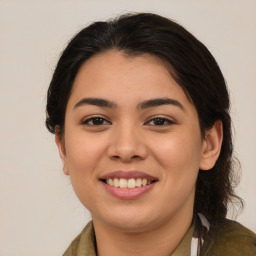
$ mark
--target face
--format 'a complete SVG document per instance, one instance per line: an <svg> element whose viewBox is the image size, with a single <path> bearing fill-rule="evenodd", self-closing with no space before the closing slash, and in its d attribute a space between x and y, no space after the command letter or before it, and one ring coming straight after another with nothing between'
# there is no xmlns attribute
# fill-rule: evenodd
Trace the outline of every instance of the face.
<svg viewBox="0 0 256 256"><path fill-rule="evenodd" d="M91 213L93 220L101 223L128 230L139 230L150 228L166 222L177 217L186 218L192 215L193 209L195 186L199 168L205 163L204 156L208 144L201 136L196 108L188 99L179 85L173 80L165 66L161 61L151 56L146 55L135 57L128 57L117 51L110 51L93 57L83 64L75 79L67 106L65 120L65 132L61 141L57 134L56 140L59 147L65 174L69 175L74 189L79 199Z"/></svg>

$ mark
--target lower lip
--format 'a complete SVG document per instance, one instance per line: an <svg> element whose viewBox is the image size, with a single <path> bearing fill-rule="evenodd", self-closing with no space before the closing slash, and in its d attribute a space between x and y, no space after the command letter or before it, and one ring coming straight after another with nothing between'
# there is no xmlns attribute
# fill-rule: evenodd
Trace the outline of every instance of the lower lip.
<svg viewBox="0 0 256 256"><path fill-rule="evenodd" d="M113 195L121 199L127 199L125 200L131 199L135 199L150 191L154 186L157 183L155 182L145 186L137 187L133 189L131 189L125 188L127 189L121 188L113 187L103 182L102 182L106 190Z"/></svg>

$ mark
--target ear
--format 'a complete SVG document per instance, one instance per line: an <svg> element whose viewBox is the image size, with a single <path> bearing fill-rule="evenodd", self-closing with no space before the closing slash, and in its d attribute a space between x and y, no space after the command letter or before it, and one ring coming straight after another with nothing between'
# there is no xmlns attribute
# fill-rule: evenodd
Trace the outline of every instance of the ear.
<svg viewBox="0 0 256 256"><path fill-rule="evenodd" d="M60 135L59 130L58 128L55 128L55 141L58 148L60 157L63 165L63 170L64 174L69 175L68 165L66 153L64 140L62 136Z"/></svg>
<svg viewBox="0 0 256 256"><path fill-rule="evenodd" d="M205 137L203 143L202 154L200 164L200 169L203 170L208 170L214 167L215 164L220 154L222 144L223 136L223 130L222 123L219 119L211 129L206 131L205 133Z"/></svg>

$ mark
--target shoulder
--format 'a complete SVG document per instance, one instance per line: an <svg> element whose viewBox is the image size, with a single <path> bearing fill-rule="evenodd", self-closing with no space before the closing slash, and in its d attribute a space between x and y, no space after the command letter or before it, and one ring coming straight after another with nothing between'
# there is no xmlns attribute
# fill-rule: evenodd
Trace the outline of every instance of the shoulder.
<svg viewBox="0 0 256 256"><path fill-rule="evenodd" d="M251 256L256 255L256 234L240 224L238 222L226 219L224 219L217 223L212 223L210 229L209 233L203 246L202 251L202 255L207 256L238 256Z"/></svg>
<svg viewBox="0 0 256 256"><path fill-rule="evenodd" d="M92 222L89 222L79 235L74 239L63 255L64 256L75 256L73 255L81 256L86 255L91 256L95 256L96 254L95 238L93 226Z"/></svg>

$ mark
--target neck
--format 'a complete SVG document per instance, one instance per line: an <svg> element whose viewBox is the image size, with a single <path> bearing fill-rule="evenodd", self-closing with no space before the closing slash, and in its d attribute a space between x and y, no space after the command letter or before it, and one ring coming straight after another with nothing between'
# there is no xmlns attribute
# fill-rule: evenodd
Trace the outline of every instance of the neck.
<svg viewBox="0 0 256 256"><path fill-rule="evenodd" d="M157 255L162 256L167 256L174 252L190 227L193 216L192 211L189 216L186 214L183 216L179 214L168 221L161 224L158 223L157 227L152 227L146 230L136 231L134 232L120 229L107 224L103 223L95 218L93 218L94 227L96 236L98 256L109 256L107 255L116 256L124 255L129 256L153 256Z"/></svg>

